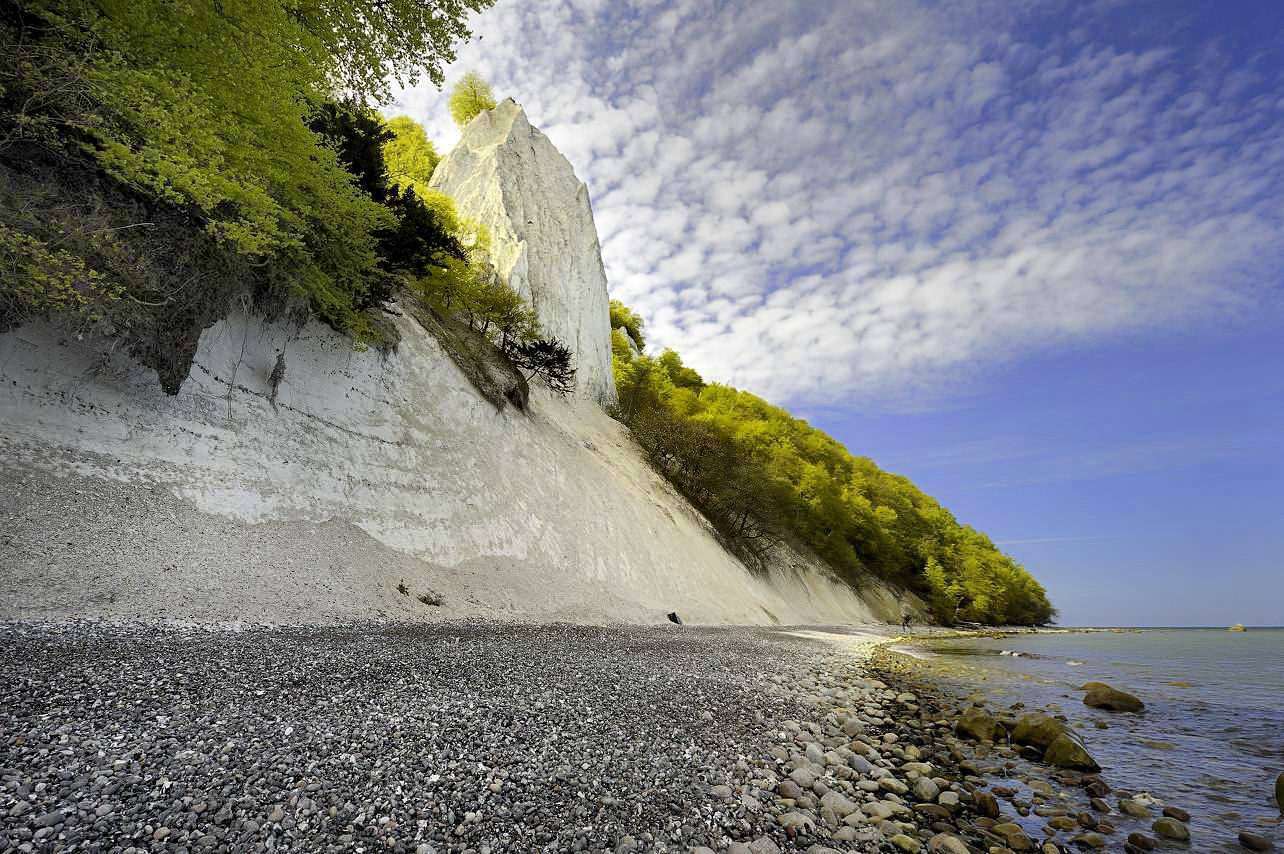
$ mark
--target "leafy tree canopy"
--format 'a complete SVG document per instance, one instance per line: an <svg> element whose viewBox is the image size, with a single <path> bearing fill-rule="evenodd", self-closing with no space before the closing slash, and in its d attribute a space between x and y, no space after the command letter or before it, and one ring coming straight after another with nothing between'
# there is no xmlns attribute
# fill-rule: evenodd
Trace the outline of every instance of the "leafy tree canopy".
<svg viewBox="0 0 1284 854"><path fill-rule="evenodd" d="M612 299L609 305L611 328L616 329L621 329L631 338L639 351L643 351L645 347L644 328L644 321L639 315L618 300Z"/></svg>
<svg viewBox="0 0 1284 854"><path fill-rule="evenodd" d="M407 116L397 116L386 122L391 138L384 147L384 157L389 177L395 186L412 190L423 199L430 191L429 182L440 157L424 129L418 122Z"/></svg>
<svg viewBox="0 0 1284 854"><path fill-rule="evenodd" d="M922 593L942 622L975 621L990 624L1044 624L1056 614L1041 586L1025 569L1000 551L985 535L963 524L904 477L883 471L869 458L854 456L832 437L753 395L721 384L707 384L670 349L655 358L634 354L624 341L623 322L613 331L613 364L619 400L618 415L631 429L655 466L708 517L731 548L751 562L762 562L783 539L807 546L854 585L871 573ZM612 306L613 325L628 309Z"/></svg>
<svg viewBox="0 0 1284 854"><path fill-rule="evenodd" d="M398 214L373 194L366 171L354 178L347 165L369 159L366 153L341 150L312 126L340 90L374 101L387 96L391 81L411 82L422 72L440 84L440 66L454 58L452 43L467 35L466 17L492 0L167 0L2 0L0 13L0 180L41 201L0 220L7 227L6 251L25 253L15 269L47 269L28 289L59 288L72 278L117 281L130 311L93 311L144 353L162 346L139 336L169 336L189 351L200 328L221 316L235 292L249 290L278 304L302 301L309 313L363 340L379 340L382 333L365 309L378 303L386 289L387 260L380 255L382 235L397 227ZM62 212L80 203L97 217L109 198L114 217L138 214L136 221L110 221L72 246L57 236L67 230ZM168 249L186 265L185 290L154 292L162 277L139 273ZM0 324L41 312L41 306L84 302L41 299L37 294L0 318ZM98 294L114 293L111 287L88 286Z"/></svg>
<svg viewBox="0 0 1284 854"><path fill-rule="evenodd" d="M488 83L476 71L469 71L456 83L448 100L448 105L452 118L460 128L464 128L480 113L494 108L497 102Z"/></svg>

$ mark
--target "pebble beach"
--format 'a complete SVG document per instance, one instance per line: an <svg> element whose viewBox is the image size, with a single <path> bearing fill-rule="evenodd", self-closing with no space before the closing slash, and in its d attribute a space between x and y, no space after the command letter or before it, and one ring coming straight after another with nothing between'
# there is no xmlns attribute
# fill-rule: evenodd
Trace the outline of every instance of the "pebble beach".
<svg viewBox="0 0 1284 854"><path fill-rule="evenodd" d="M168 626L85 622L5 625L1 647L0 851L433 852L583 851L766 854L773 852L1058 852L1087 849L1151 850L1118 829L1120 795L1097 775L1026 764L1019 746L977 740L961 730L961 705L916 678L911 661L886 650L883 636L835 631L499 624L367 625L297 628Z"/></svg>

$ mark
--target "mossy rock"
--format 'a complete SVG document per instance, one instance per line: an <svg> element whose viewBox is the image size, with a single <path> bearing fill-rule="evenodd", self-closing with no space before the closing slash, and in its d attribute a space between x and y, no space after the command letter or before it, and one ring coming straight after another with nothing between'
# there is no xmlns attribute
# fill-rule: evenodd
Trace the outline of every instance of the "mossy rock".
<svg viewBox="0 0 1284 854"><path fill-rule="evenodd" d="M958 735L981 741L996 741L1007 732L998 721L981 709L973 707L966 710L958 720L955 728Z"/></svg>
<svg viewBox="0 0 1284 854"><path fill-rule="evenodd" d="M1139 713L1143 711L1145 707L1144 703L1137 697L1128 693L1109 686L1102 686L1088 691L1083 700L1084 704L1092 707L1110 711Z"/></svg>
<svg viewBox="0 0 1284 854"><path fill-rule="evenodd" d="M1152 830L1160 836L1177 841L1187 841L1191 838L1189 831L1183 823L1173 818L1165 816L1158 819L1152 824Z"/></svg>
<svg viewBox="0 0 1284 854"><path fill-rule="evenodd" d="M1046 750L1056 738L1065 732L1066 728L1061 722L1041 713L1030 713L1019 719L1012 731L1012 740L1018 744L1032 746Z"/></svg>
<svg viewBox="0 0 1284 854"><path fill-rule="evenodd" d="M1085 746L1069 732L1065 731L1055 738L1045 750L1043 758L1046 763L1061 768L1093 772L1101 770L1099 765L1088 752Z"/></svg>

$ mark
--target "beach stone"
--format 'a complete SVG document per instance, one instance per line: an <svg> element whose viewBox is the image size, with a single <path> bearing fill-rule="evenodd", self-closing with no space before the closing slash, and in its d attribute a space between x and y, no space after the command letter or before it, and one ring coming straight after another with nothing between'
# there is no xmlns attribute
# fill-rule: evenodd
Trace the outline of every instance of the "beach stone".
<svg viewBox="0 0 1284 854"><path fill-rule="evenodd" d="M1109 688L1110 686L1105 683L1096 681L1090 681L1081 685L1077 690L1082 691L1090 691L1102 688Z"/></svg>
<svg viewBox="0 0 1284 854"><path fill-rule="evenodd" d="M1048 826L1054 830L1059 831L1069 831L1074 829L1078 826L1075 820L1067 816L1059 816L1051 818L1048 822Z"/></svg>
<svg viewBox="0 0 1284 854"><path fill-rule="evenodd" d="M1090 804L1093 809L1099 812L1110 813L1111 809L1108 803L1102 797L1094 797L1090 799Z"/></svg>
<svg viewBox="0 0 1284 854"><path fill-rule="evenodd" d="M1127 838L1127 843L1137 849L1143 851L1153 851L1158 847L1158 843L1152 838L1140 832L1131 832Z"/></svg>
<svg viewBox="0 0 1284 854"><path fill-rule="evenodd" d="M951 791L942 791L937 800L940 805L948 809L953 810L959 806L960 799L958 793Z"/></svg>
<svg viewBox="0 0 1284 854"><path fill-rule="evenodd" d="M909 854L916 854L922 849L919 841L903 833L899 833L891 837L890 842L900 850Z"/></svg>
<svg viewBox="0 0 1284 854"><path fill-rule="evenodd" d="M709 793L711 797L723 800L728 800L732 798L734 793L732 789L726 785L716 785L710 788Z"/></svg>
<svg viewBox="0 0 1284 854"><path fill-rule="evenodd" d="M789 775L789 779L795 783L802 789L810 789L816 781L817 775L813 772L805 768L795 768Z"/></svg>
<svg viewBox="0 0 1284 854"><path fill-rule="evenodd" d="M966 844L956 836L946 833L939 833L928 840L928 851L932 854L970 854L970 850Z"/></svg>
<svg viewBox="0 0 1284 854"><path fill-rule="evenodd" d="M915 796L920 802L934 802L940 793L940 787L931 779L925 776L921 776L914 781L912 789Z"/></svg>
<svg viewBox="0 0 1284 854"><path fill-rule="evenodd" d="M779 782L776 787L777 794L782 798L796 800L802 797L803 792L801 787L791 779L786 779Z"/></svg>
<svg viewBox="0 0 1284 854"><path fill-rule="evenodd" d="M884 790L897 795L902 795L907 794L909 790L908 786L891 776L885 776L878 780L879 786Z"/></svg>
<svg viewBox="0 0 1284 854"><path fill-rule="evenodd" d="M1166 838L1179 841L1188 841L1190 837L1189 831L1183 823L1171 817L1165 816L1156 820L1152 825L1152 829L1159 835Z"/></svg>
<svg viewBox="0 0 1284 854"><path fill-rule="evenodd" d="M1151 812L1145 805L1140 802L1130 798L1119 800L1119 808L1121 812L1132 817L1142 819L1147 819L1151 817Z"/></svg>
<svg viewBox="0 0 1284 854"><path fill-rule="evenodd" d="M1273 846L1270 840L1265 837L1258 834L1247 831L1241 831L1238 835L1239 844L1245 848L1253 851L1262 852L1271 850Z"/></svg>
<svg viewBox="0 0 1284 854"><path fill-rule="evenodd" d="M1072 837L1071 841L1078 845L1095 849L1104 849L1107 843L1106 839L1101 835L1096 833L1086 832Z"/></svg>
<svg viewBox="0 0 1284 854"><path fill-rule="evenodd" d="M816 826L814 820L805 814L797 811L792 811L784 814L778 817L777 821L780 826L797 831L814 830Z"/></svg>
<svg viewBox="0 0 1284 854"><path fill-rule="evenodd" d="M761 837L748 844L748 848L749 854L782 854L779 847L770 837Z"/></svg>
<svg viewBox="0 0 1284 854"><path fill-rule="evenodd" d="M1018 744L1034 746L1045 750L1055 739L1066 731L1062 723L1046 715L1038 713L1030 713L1019 719L1011 732L1012 740Z"/></svg>
<svg viewBox="0 0 1284 854"><path fill-rule="evenodd" d="M840 818L844 818L859 809L858 805L854 803L840 793L831 791L823 796L820 801L821 807L831 809Z"/></svg>
<svg viewBox="0 0 1284 854"><path fill-rule="evenodd" d="M1071 732L1065 731L1055 738L1044 752L1044 761L1053 766L1077 770L1098 771L1100 767L1083 745Z"/></svg>
<svg viewBox="0 0 1284 854"><path fill-rule="evenodd" d="M956 723L955 729L957 735L980 741L997 741L1001 734L1005 734L1005 730L999 722L983 710L973 707L966 710Z"/></svg>
<svg viewBox="0 0 1284 854"><path fill-rule="evenodd" d="M984 792L977 792L974 796L975 805L978 813L982 816L990 818L998 818L1001 814L998 802L992 794Z"/></svg>
<svg viewBox="0 0 1284 854"><path fill-rule="evenodd" d="M1136 696L1109 686L1103 686L1088 691L1083 700L1084 704L1094 708L1110 711L1139 713L1145 709L1144 703Z"/></svg>
<svg viewBox="0 0 1284 854"><path fill-rule="evenodd" d="M1036 848L1036 844L1028 835L1023 832L1018 832L1006 837L1006 841L1009 848L1016 852L1023 852L1034 851Z"/></svg>
<svg viewBox="0 0 1284 854"><path fill-rule="evenodd" d="M1188 823L1191 818L1190 814L1185 810L1175 806L1166 806L1162 811L1162 815L1173 818L1184 823Z"/></svg>
<svg viewBox="0 0 1284 854"><path fill-rule="evenodd" d="M1277 804L1280 809L1281 813L1284 813L1284 772L1282 772L1277 779L1275 785L1275 796Z"/></svg>

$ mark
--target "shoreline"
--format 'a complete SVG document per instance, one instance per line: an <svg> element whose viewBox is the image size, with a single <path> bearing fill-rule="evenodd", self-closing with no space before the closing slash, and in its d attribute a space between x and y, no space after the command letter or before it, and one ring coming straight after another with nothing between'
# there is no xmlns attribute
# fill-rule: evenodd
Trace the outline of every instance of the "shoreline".
<svg viewBox="0 0 1284 854"><path fill-rule="evenodd" d="M1023 634L1049 634L1042 631L1008 632L973 631L962 633L923 633L881 646L872 664L887 682L939 693L944 703L962 711L985 712L997 725L993 742L968 739L968 750L983 759L977 765L990 788L1026 828L1041 831L1054 841L1089 830L1103 839L1070 838L1077 847L1142 852L1176 845L1202 851L1234 852L1275 850L1284 824L1284 805L1277 814L1274 803L1262 810L1254 794L1236 801L1203 792L1208 783L1166 773L1164 763L1156 767L1153 759L1121 751L1121 745L1169 751L1189 727L1153 708L1144 716L1093 709L1082 703L1084 688L1066 687L1064 671L1044 680L1027 669L962 663L957 654L932 652L934 642L973 638L1001 638ZM1091 755L1097 752L1106 768L1090 773L1061 769L1043 760L1042 751L1023 738L1020 723L1027 714L1056 720ZM1039 671L1043 647L1033 647L1040 652L997 650L997 654L1035 660L1034 671ZM1093 681L1088 672L1071 686ZM1166 682L1176 688L1190 688L1189 682ZM1053 792L1040 792L1040 782L1053 786ZM1073 818L1078 827L1057 818Z"/></svg>

